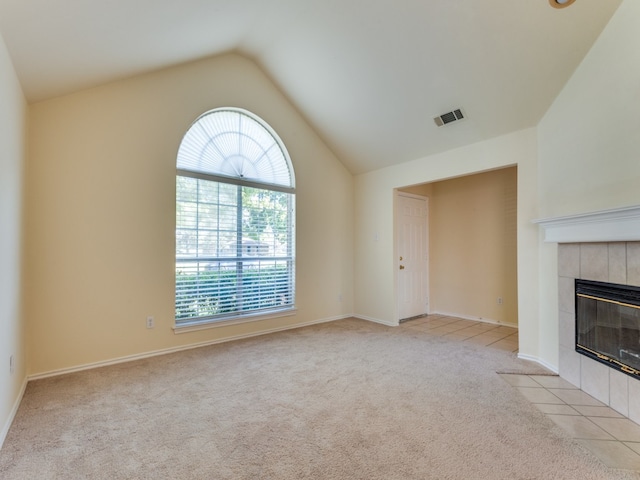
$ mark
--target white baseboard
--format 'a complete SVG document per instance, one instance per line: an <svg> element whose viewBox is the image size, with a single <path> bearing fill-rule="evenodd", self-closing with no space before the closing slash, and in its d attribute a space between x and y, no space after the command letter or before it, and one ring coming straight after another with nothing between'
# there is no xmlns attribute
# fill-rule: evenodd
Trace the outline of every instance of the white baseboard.
<svg viewBox="0 0 640 480"><path fill-rule="evenodd" d="M475 321L509 327L518 329L518 325L510 322L503 322L487 318L468 315L448 312L435 311L428 314L431 315L441 315L455 317L467 320Z"/></svg>
<svg viewBox="0 0 640 480"><path fill-rule="evenodd" d="M388 321L362 315L354 314L353 317L355 318L380 324L393 327L397 326L400 324L398 322Z"/></svg>
<svg viewBox="0 0 640 480"><path fill-rule="evenodd" d="M531 361L539 364L540 365L556 374L560 373L559 372L558 367L554 366L543 360L537 357L525 354L518 353L518 358L525 360Z"/></svg>
<svg viewBox="0 0 640 480"><path fill-rule="evenodd" d="M352 315L339 316L319 319L287 326L279 327L243 334L176 347L152 351L143 353L120 357L104 361L97 362L30 375L27 380L30 381L82 371L97 368L149 358L162 355L169 354L222 343L274 333L281 331L296 329L317 324L326 323L352 317Z"/></svg>
<svg viewBox="0 0 640 480"><path fill-rule="evenodd" d="M28 381L28 378L25 377L18 395L14 402L14 404L8 417L5 424L0 432L0 450L3 445L10 428L14 420L24 395Z"/></svg>

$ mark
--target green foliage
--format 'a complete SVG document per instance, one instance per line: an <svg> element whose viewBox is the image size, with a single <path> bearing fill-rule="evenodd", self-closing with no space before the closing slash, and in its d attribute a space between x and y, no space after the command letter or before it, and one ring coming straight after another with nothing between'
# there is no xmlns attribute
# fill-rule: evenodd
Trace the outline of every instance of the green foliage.
<svg viewBox="0 0 640 480"><path fill-rule="evenodd" d="M242 192L243 222L242 220L242 235L259 242L264 241L263 235L269 226L275 238L279 242L284 244L287 240L290 208L288 204L289 194L270 190L259 189L255 188L243 187Z"/></svg>
<svg viewBox="0 0 640 480"><path fill-rule="evenodd" d="M218 270L207 270L196 273L176 269L176 321L205 317L222 316L226 314L247 312L252 310L274 308L286 306L291 304L290 283L288 279L289 272L286 265L259 268L253 265L244 265L241 270L234 268Z"/></svg>
<svg viewBox="0 0 640 480"><path fill-rule="evenodd" d="M259 188L253 188L207 180L176 176L176 321L229 315L257 310L282 307L293 304L293 263L269 261L269 257L288 257L292 252L293 198L291 194ZM210 268L198 271L196 265L201 265L210 261ZM255 258L242 262L242 256ZM257 242L254 246L250 240Z"/></svg>

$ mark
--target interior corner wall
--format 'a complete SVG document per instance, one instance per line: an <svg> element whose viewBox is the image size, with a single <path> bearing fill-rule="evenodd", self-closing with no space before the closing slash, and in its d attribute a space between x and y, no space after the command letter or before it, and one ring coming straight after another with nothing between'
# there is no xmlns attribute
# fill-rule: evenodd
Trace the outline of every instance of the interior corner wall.
<svg viewBox="0 0 640 480"><path fill-rule="evenodd" d="M543 118L538 126L540 161L540 214L544 218L640 204L640 191L637 186L640 175L640 143L637 139L640 131L640 87L640 30L637 25L640 14L640 1L625 0L621 5Z"/></svg>
<svg viewBox="0 0 640 480"><path fill-rule="evenodd" d="M27 105L3 39L0 34L0 145L2 149L0 156L0 267L0 446L2 445L19 402L26 380L26 349L25 330L22 312L22 274L23 182L26 154L26 127ZM13 357L13 372L10 371L10 357Z"/></svg>
<svg viewBox="0 0 640 480"><path fill-rule="evenodd" d="M517 190L518 308L520 352L533 358L539 358L538 333L539 326L538 309L538 229L530 222L538 216L537 201L537 139L535 129L527 129L479 143L356 176L355 187L356 248L355 253L355 309L356 316L391 325L398 323L396 282L398 277L395 268L394 189L404 189L408 186L437 181L516 165L518 169Z"/></svg>
<svg viewBox="0 0 640 480"><path fill-rule="evenodd" d="M29 300L26 311L29 326L31 375L45 375L96 364L349 316L353 313L353 178L260 68L244 56L229 54L127 79L30 105L29 166L27 177L27 296ZM296 176L296 315L178 334L174 334L175 238L175 189L176 155L181 139L193 121L206 110L233 105L257 114L279 134L289 151ZM155 329L147 329L144 321L149 314L155 316Z"/></svg>
<svg viewBox="0 0 640 480"><path fill-rule="evenodd" d="M640 205L640 190L637 185L640 174L640 143L637 139L640 131L640 48L640 30L637 25L640 14L640 3L635 0L625 0L621 5L543 118L538 127L540 217L545 218L596 211L625 206ZM541 249L540 298L542 324L540 332L545 357L558 357L557 245L545 244Z"/></svg>

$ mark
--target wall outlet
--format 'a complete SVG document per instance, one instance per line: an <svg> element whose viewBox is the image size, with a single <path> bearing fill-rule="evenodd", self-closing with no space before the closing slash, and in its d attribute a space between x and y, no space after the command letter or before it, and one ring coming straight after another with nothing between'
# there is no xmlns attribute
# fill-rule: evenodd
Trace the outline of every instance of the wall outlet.
<svg viewBox="0 0 640 480"><path fill-rule="evenodd" d="M343 300L343 296L344 295L340 294L338 296L338 302L342 302Z"/></svg>
<svg viewBox="0 0 640 480"><path fill-rule="evenodd" d="M151 329L155 327L155 321L153 316L148 316L146 319L146 327L147 329Z"/></svg>
<svg viewBox="0 0 640 480"><path fill-rule="evenodd" d="M15 370L15 365L14 356L10 354L9 363L10 374L13 374Z"/></svg>
<svg viewBox="0 0 640 480"><path fill-rule="evenodd" d="M497 303L498 305L502 305L503 303L503 299L502 297L498 297L497 299Z"/></svg>

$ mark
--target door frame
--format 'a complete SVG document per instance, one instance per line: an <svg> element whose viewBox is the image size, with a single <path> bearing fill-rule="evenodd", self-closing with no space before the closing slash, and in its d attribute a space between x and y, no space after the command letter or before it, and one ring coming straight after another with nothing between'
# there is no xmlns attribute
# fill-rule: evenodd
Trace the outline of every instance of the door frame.
<svg viewBox="0 0 640 480"><path fill-rule="evenodd" d="M400 196L425 200L426 216L425 215L426 227L426 239L427 261L423 266L425 278L427 305L426 314L431 314L430 278L429 273L430 253L429 230L429 197L422 195L413 194L396 189L394 189L393 214L393 226L394 230L393 245L393 253L394 257L393 261L394 271L395 321L398 325L400 321L400 303L399 268L400 264L399 257L399 244L398 240L399 230L399 217L398 213L399 199Z"/></svg>

